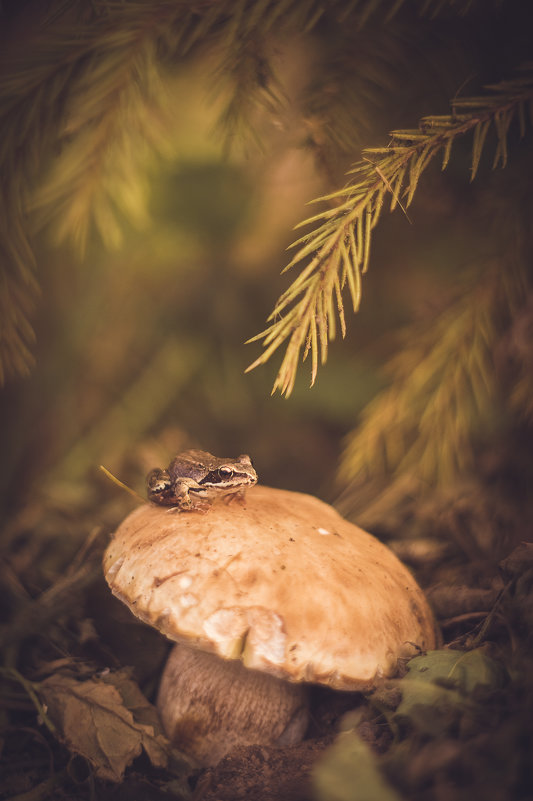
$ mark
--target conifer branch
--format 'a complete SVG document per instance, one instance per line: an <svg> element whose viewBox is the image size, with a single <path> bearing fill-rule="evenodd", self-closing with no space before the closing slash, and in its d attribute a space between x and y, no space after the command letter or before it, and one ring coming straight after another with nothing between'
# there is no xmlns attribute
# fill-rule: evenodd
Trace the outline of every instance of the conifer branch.
<svg viewBox="0 0 533 801"><path fill-rule="evenodd" d="M69 88L76 100L58 136L60 154L32 197L29 208L35 230L52 223L57 241L72 240L82 254L85 250L89 231L94 227L107 247L118 247L123 239L119 212L135 224L142 226L148 218L146 182L148 161L155 153L169 151L168 126L164 126L166 93L159 71L154 37L141 34L124 37L124 42L101 42L84 72L72 81Z"/></svg>
<svg viewBox="0 0 533 801"><path fill-rule="evenodd" d="M142 93L139 87L153 81L154 69L150 69L149 49L170 14L176 16L176 8L168 4L121 4L117 10L110 2L91 23L83 27L76 23L45 26L40 36L12 61L0 80L0 123L2 130L0 157L3 191L0 197L0 382L9 375L27 373L33 361L30 350L33 334L28 319L37 294L34 258L30 242L30 229L50 220L59 220L59 237L72 236L82 245L87 235L87 217L93 217L108 240L117 236L113 199L117 200L117 176L120 195L130 214L139 210L138 184L124 164L139 141L134 142L130 132L139 130L126 117ZM43 179L43 165L54 164L37 193L36 188ZM120 119L122 135L116 137ZM59 149L59 158L52 160Z"/></svg>
<svg viewBox="0 0 533 801"><path fill-rule="evenodd" d="M422 174L437 154L442 153L442 169L447 168L453 143L461 135L473 133L470 180L475 178L490 129L497 139L492 168L506 165L508 132L512 122L518 118L521 135L525 129L526 111L533 109L533 65L529 65L517 78L487 87L491 93L484 96L453 100L451 115L424 117L417 129L392 131L390 143L385 147L364 149L362 159L348 172L349 180L344 188L314 201L328 204L328 208L296 226L312 226L312 230L292 244L299 249L284 271L310 259L291 286L282 294L269 318L270 326L249 341L263 340L263 353L246 369L251 370L267 361L280 346L287 342L285 353L272 389L288 396L293 389L301 350L305 359L310 350L312 358L311 385L315 382L319 356L322 363L327 359L328 345L336 333L335 309L339 318L341 334L345 333L343 290L347 287L353 311L358 311L361 294L361 279L368 266L372 230L378 222L386 201L391 211L397 206L407 209L412 201Z"/></svg>
<svg viewBox="0 0 533 801"><path fill-rule="evenodd" d="M162 116L165 103L159 72L162 60L178 61L199 45L215 43L225 51L221 69L229 70L232 54L241 52L240 67L234 76L235 92L226 109L222 123L230 133L243 118L240 105L245 110L258 104L277 113L280 99L268 60L262 57L262 42L272 35L289 35L313 30L325 13L344 23L349 20L360 27L375 13L390 20L404 4L404 0L335 0L326 5L320 0L181 0L92 0L89 13L61 0L52 1L44 14L38 38L25 44L0 79L0 169L4 189L0 197L0 384L6 375L27 373L32 363L30 347L33 335L28 319L38 292L29 231L52 221L58 239L72 238L82 249L93 224L110 246L121 241L120 212L141 223L146 216L143 187L145 165L151 153L167 148L162 126L153 125ZM421 13L438 13L442 7L458 5L457 0L426 0ZM342 316L340 283L326 279L326 285L334 287L338 312ZM345 280L355 289L359 277L352 268ZM313 330L323 339L325 327L320 319ZM254 42L260 44L256 55L249 52ZM506 150L502 150L497 159L505 162ZM309 344L317 339L310 329Z"/></svg>
<svg viewBox="0 0 533 801"><path fill-rule="evenodd" d="M257 112L263 110L272 117L278 115L286 101L281 85L274 73L271 62L267 54L265 42L257 35L250 34L226 46L217 69L215 89L217 95L224 94L224 87L229 85L230 89L228 98L217 122L217 127L227 150L237 137L242 143L251 140L261 149L261 141L254 124Z"/></svg>
<svg viewBox="0 0 533 801"><path fill-rule="evenodd" d="M210 0L130 0L123 2L100 0L91 4L93 15L82 24L73 14L68 23L63 20L64 4L50 5L37 40L29 42L0 78L0 171L4 190L0 196L0 384L8 375L27 374L33 362L30 347L34 336L28 320L37 295L34 258L30 242L30 230L54 223L57 240L73 239L82 251L92 224L108 245L117 245L121 239L120 211L139 223L146 217L144 184L146 162L153 152L167 148L161 121L166 100L159 74L162 59L177 60L205 41L238 42L241 35L252 40L258 31L267 33L279 26L301 31L316 23L319 0L240 1L241 15L235 16L235 3ZM264 81L258 90L269 96ZM246 90L254 91L249 81Z"/></svg>
<svg viewBox="0 0 533 801"><path fill-rule="evenodd" d="M501 326L507 324L524 302L526 284L522 266L509 257L504 263L496 262L488 269L483 265L483 279L457 298L437 319L405 330L403 346L387 367L392 383L367 405L356 430L347 436L338 477L344 486L356 482L358 487L367 480L381 476L396 477L413 475L426 486L446 485L473 464L473 443L491 419L497 396L497 367L494 356L502 336Z"/></svg>

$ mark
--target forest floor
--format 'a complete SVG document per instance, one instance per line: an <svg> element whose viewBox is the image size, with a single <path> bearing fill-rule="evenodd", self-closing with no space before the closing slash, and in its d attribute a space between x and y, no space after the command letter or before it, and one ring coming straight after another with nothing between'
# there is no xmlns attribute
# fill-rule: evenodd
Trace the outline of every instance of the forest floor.
<svg viewBox="0 0 533 801"><path fill-rule="evenodd" d="M429 597L443 635L443 647L404 665L400 676L367 695L313 688L311 698L311 725L301 745L279 749L261 746L237 747L215 767L199 770L165 741L152 702L169 643L135 618L110 593L101 574L101 556L120 513L111 502L96 526L78 511L31 505L7 525L1 562L2 608L0 690L0 797L12 801L77 801L193 799L197 801L389 801L461 801L478 797L488 801L526 801L533 798L533 544L518 535L494 558L442 538L396 540L389 543L413 571Z"/></svg>

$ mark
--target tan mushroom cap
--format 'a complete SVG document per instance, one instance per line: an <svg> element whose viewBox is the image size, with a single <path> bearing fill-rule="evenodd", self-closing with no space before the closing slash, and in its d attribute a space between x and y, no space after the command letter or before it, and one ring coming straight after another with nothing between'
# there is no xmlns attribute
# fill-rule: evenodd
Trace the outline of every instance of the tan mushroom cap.
<svg viewBox="0 0 533 801"><path fill-rule="evenodd" d="M206 512L183 512L150 504L136 509L118 528L104 558L105 576L114 594L127 604L135 615L159 629L166 637L229 658L240 658L245 665L290 680L322 683L337 689L360 689L371 686L377 678L395 675L399 659L436 646L435 623L423 593L411 575L390 550L371 535L342 518L330 505L304 494L258 486L247 492L245 505L217 503Z"/></svg>

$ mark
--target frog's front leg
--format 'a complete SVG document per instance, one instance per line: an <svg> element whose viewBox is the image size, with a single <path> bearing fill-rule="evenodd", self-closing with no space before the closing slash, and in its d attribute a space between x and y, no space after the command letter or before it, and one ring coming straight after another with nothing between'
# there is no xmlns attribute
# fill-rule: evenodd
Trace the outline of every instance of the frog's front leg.
<svg viewBox="0 0 533 801"><path fill-rule="evenodd" d="M191 478L181 478L176 480L174 488L174 504L182 511L188 511L194 509L201 509L204 505L202 495L205 495L205 491L198 482Z"/></svg>

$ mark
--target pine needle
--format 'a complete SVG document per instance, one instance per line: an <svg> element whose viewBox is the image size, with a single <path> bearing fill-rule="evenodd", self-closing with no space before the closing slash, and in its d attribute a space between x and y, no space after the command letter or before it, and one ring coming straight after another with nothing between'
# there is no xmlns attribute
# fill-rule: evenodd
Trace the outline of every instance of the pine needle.
<svg viewBox="0 0 533 801"><path fill-rule="evenodd" d="M405 170L402 170L396 177L397 190L393 189L390 183L379 167L375 165L367 158L363 156L363 160L368 161L372 164L376 172L382 180L392 196L392 200L390 209L392 212L397 204L400 207L410 224L413 224L405 208L399 199L399 192L405 174Z"/></svg>
<svg viewBox="0 0 533 801"><path fill-rule="evenodd" d="M141 495L121 481L102 465L99 465L99 468L104 474L111 482L125 491L133 497L137 501L142 503L146 503L146 499L141 496Z"/></svg>

